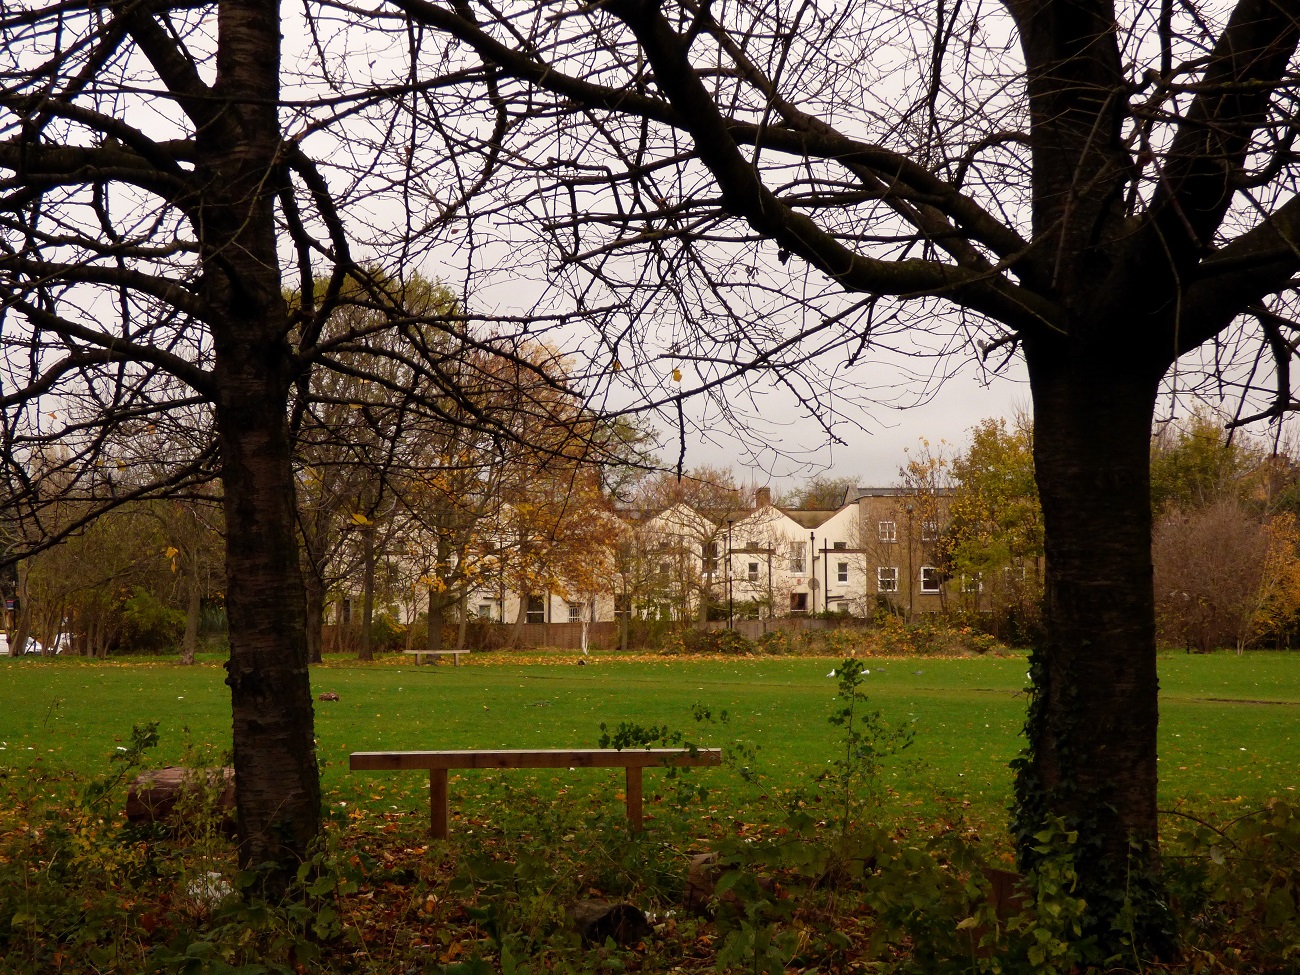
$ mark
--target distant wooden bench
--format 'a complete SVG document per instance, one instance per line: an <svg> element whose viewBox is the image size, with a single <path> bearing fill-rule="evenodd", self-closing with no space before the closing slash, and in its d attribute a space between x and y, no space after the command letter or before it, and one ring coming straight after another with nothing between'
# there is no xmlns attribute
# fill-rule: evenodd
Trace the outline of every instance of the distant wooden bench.
<svg viewBox="0 0 1300 975"><path fill-rule="evenodd" d="M430 831L437 840L448 837L448 773L449 769L542 768L578 768L621 767L626 770L626 809L630 828L635 831L643 829L643 769L650 767L718 766L721 762L721 749L658 748L654 749L498 750L353 752L349 757L352 771L383 771L430 770Z"/></svg>
<svg viewBox="0 0 1300 975"><path fill-rule="evenodd" d="M415 649L402 651L406 655L412 655L416 657L417 666L422 663L421 657L430 656L436 658L447 656L453 657L453 666L458 666L460 656L467 654L470 651L462 650L438 650L436 651Z"/></svg>

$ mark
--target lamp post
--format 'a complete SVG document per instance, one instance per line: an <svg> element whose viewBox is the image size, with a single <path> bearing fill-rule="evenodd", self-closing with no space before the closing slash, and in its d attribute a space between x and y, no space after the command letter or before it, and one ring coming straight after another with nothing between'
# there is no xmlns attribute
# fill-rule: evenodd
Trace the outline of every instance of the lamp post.
<svg viewBox="0 0 1300 975"><path fill-rule="evenodd" d="M728 630L733 629L734 625L733 620L734 609L732 579L733 574L732 561L732 533L733 519L727 518L727 581L728 603Z"/></svg>
<svg viewBox="0 0 1300 975"><path fill-rule="evenodd" d="M774 610L774 598L773 585L772 562L773 549L771 541L769 541L766 548L767 568L767 615L769 619L775 615Z"/></svg>
<svg viewBox="0 0 1300 975"><path fill-rule="evenodd" d="M907 546L908 594L909 607L908 620L912 620L914 613L914 602L913 595L914 591L913 568L913 505L909 502L906 506L907 520L908 518L906 542Z"/></svg>
<svg viewBox="0 0 1300 975"><path fill-rule="evenodd" d="M829 558L827 545L827 541L824 537L823 542L822 557L824 581L823 590L823 611L829 614L829 587L830 575Z"/></svg>
<svg viewBox="0 0 1300 975"><path fill-rule="evenodd" d="M816 566L815 532L810 532L809 554L809 559L810 581L809 585L810 593L810 604L808 610L810 615L815 614L816 610L817 581Z"/></svg>

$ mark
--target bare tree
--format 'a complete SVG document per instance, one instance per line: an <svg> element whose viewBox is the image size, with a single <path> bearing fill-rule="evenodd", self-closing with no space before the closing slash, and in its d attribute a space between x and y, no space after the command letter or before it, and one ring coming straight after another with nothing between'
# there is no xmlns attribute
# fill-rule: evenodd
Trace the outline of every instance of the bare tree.
<svg viewBox="0 0 1300 975"><path fill-rule="evenodd" d="M287 161L279 116L280 28L274 4L221 2L212 35L202 14L137 4L91 6L73 14L58 4L7 7L0 20L5 56L0 102L0 169L5 178L0 294L3 303L7 472L28 520L38 517L43 498L31 488L26 452L43 438L65 444L90 498L114 497L111 484L91 484L99 444L125 420L162 419L170 409L200 400L210 404L224 487L231 652L227 674L232 693L242 863L280 865L280 882L318 832L320 796L313 743L286 409L288 391L300 367L285 337L290 315L281 284L274 205L311 166ZM151 108L169 121L153 134L127 121L132 110ZM62 399L66 413L52 425L37 419L52 395ZM170 481L182 480L201 460L176 457ZM167 487L156 479L131 492L145 496Z"/></svg>
<svg viewBox="0 0 1300 975"><path fill-rule="evenodd" d="M766 365L820 416L833 372L790 368L839 343L852 361L913 334L922 369L942 379L945 354L977 342L987 360L1023 355L1033 392L1036 472L1046 533L1048 637L1031 662L1035 693L1028 722L1029 750L1018 766L1016 831L1023 866L1036 862L1034 834L1055 814L1080 830L1078 864L1092 933L1114 948L1123 890L1141 902L1139 937L1164 942L1157 871L1156 730L1158 719L1149 486L1149 436L1160 384L1179 358L1216 339L1214 365L1255 338L1282 383L1260 417L1292 408L1287 369L1294 341L1291 282L1300 266L1293 65L1300 25L1292 4L1247 0L1213 6L1073 0L1005 0L1000 11L987 5L702 3L635 0L498 8L392 0L414 23L446 33L484 66L484 96L517 105L532 123L503 134L521 178L502 190L495 214L540 225L546 266L589 306L614 295L632 312L604 322L610 361L645 372L675 358L710 384ZM425 81L447 76L431 56L418 67ZM635 360L630 349L639 334L660 340ZM1255 391L1258 374L1220 374ZM663 403L676 403L673 386L659 382Z"/></svg>
<svg viewBox="0 0 1300 975"><path fill-rule="evenodd" d="M403 305L403 280L373 275L352 259L352 247L363 239L376 266L417 270L429 246L483 175L441 148L429 154L446 165L442 213L410 195L426 163L409 148L437 143L438 135L401 126L410 106L392 91L362 91L345 76L358 62L333 58L328 37L312 20L288 27L274 1L225 0L206 6L124 0L71 7L54 0L0 9L0 453L6 562L29 556L126 501L169 495L220 477L224 510L233 728L241 865L262 868L272 890L289 880L319 832L320 793L314 746L303 582L299 564L290 407L320 370L365 374L371 389L411 411L437 416L459 396L447 353L471 345L514 362L515 336L504 327L480 339L470 338L463 315L415 315ZM173 445L168 453L117 466L114 448L151 425ZM326 331L337 307L350 302L374 313L351 328ZM294 54L287 97L281 45L313 40ZM396 362L405 376L399 389L385 364ZM53 517L59 505L78 514L73 520ZM380 198L394 207L377 220ZM404 343L379 340L396 329Z"/></svg>
<svg viewBox="0 0 1300 975"><path fill-rule="evenodd" d="M1264 589L1269 583L1265 571L1276 568L1270 564L1271 539L1264 525L1234 500L1226 498L1189 512L1171 508L1156 525L1153 543L1157 611L1163 638L1203 653L1223 646L1236 646L1246 641Z"/></svg>

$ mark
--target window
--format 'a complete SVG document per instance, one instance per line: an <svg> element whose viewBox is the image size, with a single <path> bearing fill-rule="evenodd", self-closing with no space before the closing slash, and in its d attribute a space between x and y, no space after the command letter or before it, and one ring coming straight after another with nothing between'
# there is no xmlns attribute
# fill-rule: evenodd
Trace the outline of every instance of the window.
<svg viewBox="0 0 1300 975"><path fill-rule="evenodd" d="M755 562L749 562L747 568L747 580L752 583L759 581L759 563Z"/></svg>
<svg viewBox="0 0 1300 975"><path fill-rule="evenodd" d="M716 573L718 565L719 546L717 541L702 543L702 553L701 557L702 565L702 571L708 574Z"/></svg>
<svg viewBox="0 0 1300 975"><path fill-rule="evenodd" d="M800 542L790 544L790 572L801 574L805 572L805 543Z"/></svg>
<svg viewBox="0 0 1300 975"><path fill-rule="evenodd" d="M847 542L843 541L837 541L833 543L832 549L837 550L843 550L847 549Z"/></svg>
<svg viewBox="0 0 1300 975"><path fill-rule="evenodd" d="M546 623L546 617L545 602L543 597L530 595L527 598L525 622L530 624L537 623Z"/></svg>
<svg viewBox="0 0 1300 975"><path fill-rule="evenodd" d="M939 536L939 531L938 522L934 520L923 520L921 527L921 540L924 542L930 542L938 540Z"/></svg>
<svg viewBox="0 0 1300 975"><path fill-rule="evenodd" d="M961 587L963 592L972 592L977 593L983 591L982 574L978 572L970 574L963 574L961 578Z"/></svg>
<svg viewBox="0 0 1300 975"><path fill-rule="evenodd" d="M878 533L879 541L885 543L895 543L897 540L897 529L895 521L882 521L878 523Z"/></svg>
<svg viewBox="0 0 1300 975"><path fill-rule="evenodd" d="M351 622L352 614L352 602L351 598L344 598L340 604L339 611L340 623L347 624Z"/></svg>
<svg viewBox="0 0 1300 975"><path fill-rule="evenodd" d="M808 593L795 592L791 593L790 604L790 609L792 613L806 613L808 610Z"/></svg>
<svg viewBox="0 0 1300 975"><path fill-rule="evenodd" d="M845 562L837 562L837 581L840 583L847 583L849 580L849 563Z"/></svg>
<svg viewBox="0 0 1300 975"><path fill-rule="evenodd" d="M582 618L582 604L577 602L568 602L568 621L572 623L577 622L581 622Z"/></svg>
<svg viewBox="0 0 1300 975"><path fill-rule="evenodd" d="M878 586L878 592L898 592L898 571L897 567L880 566L877 570Z"/></svg>
<svg viewBox="0 0 1300 975"><path fill-rule="evenodd" d="M923 566L921 569L920 578L921 592L926 593L935 594L941 592L941 582L939 570L937 568L929 566Z"/></svg>
<svg viewBox="0 0 1300 975"><path fill-rule="evenodd" d="M671 563L668 561L661 561L658 566L657 571L657 578L660 584L665 584L670 580L671 572Z"/></svg>
<svg viewBox="0 0 1300 975"><path fill-rule="evenodd" d="M490 620L493 618L492 607L491 603L482 603L478 605L476 614L478 618L485 620Z"/></svg>

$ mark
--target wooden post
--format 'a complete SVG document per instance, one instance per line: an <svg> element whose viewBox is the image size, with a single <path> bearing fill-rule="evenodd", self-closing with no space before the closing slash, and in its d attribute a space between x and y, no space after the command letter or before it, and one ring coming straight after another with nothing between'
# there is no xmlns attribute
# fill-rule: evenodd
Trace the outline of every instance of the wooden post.
<svg viewBox="0 0 1300 975"><path fill-rule="evenodd" d="M431 809L430 830L434 839L447 840L448 834L449 803L448 798L448 770L444 768L431 768L429 772L430 776L430 799Z"/></svg>
<svg viewBox="0 0 1300 975"><path fill-rule="evenodd" d="M626 769L626 802L627 816L630 829L634 831L641 831L643 827L643 767L629 765Z"/></svg>

